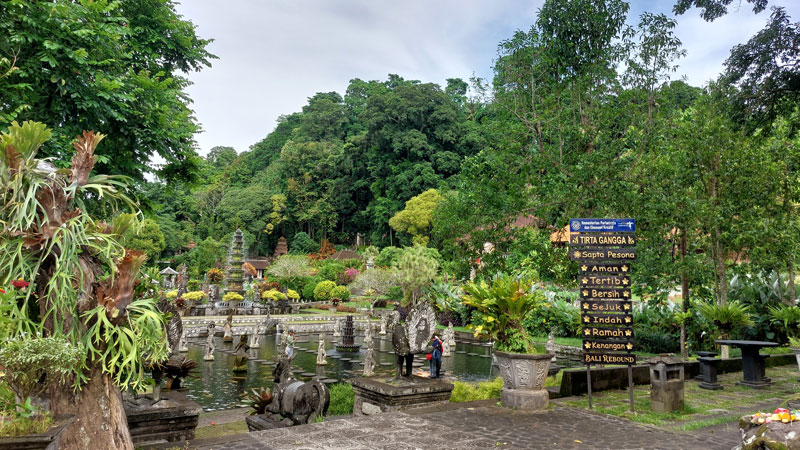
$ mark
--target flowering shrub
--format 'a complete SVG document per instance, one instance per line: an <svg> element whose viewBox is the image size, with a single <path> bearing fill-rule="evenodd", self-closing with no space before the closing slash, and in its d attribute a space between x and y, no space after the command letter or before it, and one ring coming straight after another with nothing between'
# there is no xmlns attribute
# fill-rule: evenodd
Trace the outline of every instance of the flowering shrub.
<svg viewBox="0 0 800 450"><path fill-rule="evenodd" d="M314 290L314 298L317 300L323 301L331 299L331 294L332 290L337 286L333 281L326 280L318 283Z"/></svg>
<svg viewBox="0 0 800 450"><path fill-rule="evenodd" d="M241 267L245 272L247 274L252 277L256 277L257 275L257 271L253 265L247 262L244 262Z"/></svg>
<svg viewBox="0 0 800 450"><path fill-rule="evenodd" d="M315 306L316 309L324 310L328 310L329 309L329 305L324 304L320 304Z"/></svg>
<svg viewBox="0 0 800 450"><path fill-rule="evenodd" d="M217 284L223 281L224 277L224 274L222 270L216 268L208 269L207 276L208 274L208 282L211 284Z"/></svg>
<svg viewBox="0 0 800 450"><path fill-rule="evenodd" d="M229 292L223 295L223 301L228 302L240 302L243 300L243 296L235 292Z"/></svg>
<svg viewBox="0 0 800 450"><path fill-rule="evenodd" d="M356 314L357 310L356 308L342 305L338 305L336 308L337 313L338 312L355 313Z"/></svg>
<svg viewBox="0 0 800 450"><path fill-rule="evenodd" d="M340 284L348 284L352 282L359 274L360 273L357 269L353 268L346 268L343 274L342 279L343 283Z"/></svg>
<svg viewBox="0 0 800 450"><path fill-rule="evenodd" d="M188 292L184 294L182 298L187 301L197 302L199 301L203 301L207 298L207 294L205 292L201 291L191 291L193 292Z"/></svg>
<svg viewBox="0 0 800 450"><path fill-rule="evenodd" d="M279 290L280 288L280 283L272 281L263 281L258 284L258 289L262 296L263 296L266 291L273 290Z"/></svg>
<svg viewBox="0 0 800 450"><path fill-rule="evenodd" d="M177 298L178 291L176 290L170 290L165 293L166 298L169 300L173 300Z"/></svg>
<svg viewBox="0 0 800 450"><path fill-rule="evenodd" d="M300 297L299 293L297 291L290 289L289 289L286 294L289 299L294 300L298 300Z"/></svg>
<svg viewBox="0 0 800 450"><path fill-rule="evenodd" d="M337 299L341 301L346 301L350 296L350 292L346 286L336 286L331 290L330 297Z"/></svg>
<svg viewBox="0 0 800 450"><path fill-rule="evenodd" d="M279 301L284 300L286 299L286 295L275 289L271 289L262 293L262 299L266 300Z"/></svg>

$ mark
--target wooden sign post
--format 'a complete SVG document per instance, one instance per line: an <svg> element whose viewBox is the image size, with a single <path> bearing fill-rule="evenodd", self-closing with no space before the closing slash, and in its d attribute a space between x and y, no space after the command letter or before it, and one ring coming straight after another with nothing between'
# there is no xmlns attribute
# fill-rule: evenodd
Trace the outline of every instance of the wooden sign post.
<svg viewBox="0 0 800 450"><path fill-rule="evenodd" d="M592 218L588 219L570 219L570 259L580 262L579 284L583 347L583 361L586 365L588 402L592 408L592 393L591 364L624 364L628 366L628 381L630 410L634 412L632 365L636 364L636 355L631 353L634 347L634 341L631 293L630 261L636 258L635 219L609 219Z"/></svg>

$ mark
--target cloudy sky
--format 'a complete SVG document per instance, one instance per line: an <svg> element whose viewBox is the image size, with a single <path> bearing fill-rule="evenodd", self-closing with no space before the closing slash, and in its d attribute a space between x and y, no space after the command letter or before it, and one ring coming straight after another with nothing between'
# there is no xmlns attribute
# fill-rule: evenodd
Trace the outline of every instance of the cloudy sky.
<svg viewBox="0 0 800 450"><path fill-rule="evenodd" d="M188 91L194 102L193 108L205 131L197 136L200 154L205 154L216 145L232 146L239 152L245 151L273 130L278 116L300 110L308 98L318 92L336 91L343 94L350 79L384 80L390 72L405 78L444 84L446 78L490 77L498 43L518 29L528 29L533 22L543 0L290 0L183 0L177 11L195 24L200 37L215 39L208 49L219 57L210 68L188 75L194 84ZM688 53L681 61L677 77L686 76L689 83L700 86L717 75L732 46L744 42L764 26L769 16L769 11L754 15L745 0L734 0L730 14L711 23L701 20L697 9L678 17L677 34ZM635 24L640 13L646 10L670 14L674 0L632 0L629 22ZM796 0L771 0L770 4L785 6L794 20L800 19L800 3Z"/></svg>

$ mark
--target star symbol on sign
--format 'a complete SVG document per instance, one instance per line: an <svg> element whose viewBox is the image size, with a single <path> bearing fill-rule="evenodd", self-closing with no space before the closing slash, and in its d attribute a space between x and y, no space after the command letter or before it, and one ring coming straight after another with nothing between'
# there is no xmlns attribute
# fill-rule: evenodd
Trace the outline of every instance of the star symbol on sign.
<svg viewBox="0 0 800 450"><path fill-rule="evenodd" d="M582 293L583 296L585 297L589 295L589 291L587 290L583 290Z"/></svg>
<svg viewBox="0 0 800 450"><path fill-rule="evenodd" d="M628 285L629 281L627 280L629 279L623 278L622 282L624 285Z"/></svg>
<svg viewBox="0 0 800 450"><path fill-rule="evenodd" d="M582 284L588 284L588 279L584 277L581 281L582 281Z"/></svg>
<svg viewBox="0 0 800 450"><path fill-rule="evenodd" d="M627 298L628 298L630 294L629 293L628 291L625 291L623 294L624 297Z"/></svg>
<svg viewBox="0 0 800 450"><path fill-rule="evenodd" d="M590 322L590 318L588 316L584 316L584 318L583 318L585 323L589 323Z"/></svg>
<svg viewBox="0 0 800 450"><path fill-rule="evenodd" d="M631 322L631 318L628 316L626 316L625 319L625 323L629 323Z"/></svg>
<svg viewBox="0 0 800 450"><path fill-rule="evenodd" d="M630 304L625 304L624 307L625 310L630 310L631 306L630 308Z"/></svg>
<svg viewBox="0 0 800 450"><path fill-rule="evenodd" d="M588 329L584 329L584 334L588 336L589 335L591 335L591 330L587 328Z"/></svg>
<svg viewBox="0 0 800 450"><path fill-rule="evenodd" d="M575 258L579 258L581 254L580 251L575 251L573 254Z"/></svg>
<svg viewBox="0 0 800 450"><path fill-rule="evenodd" d="M586 265L582 265L581 268L581 270L585 272L586 270L587 272L588 268Z"/></svg>
<svg viewBox="0 0 800 450"><path fill-rule="evenodd" d="M623 272L627 272L628 270L628 266L625 265L621 266L622 273Z"/></svg>
<svg viewBox="0 0 800 450"><path fill-rule="evenodd" d="M583 309L589 310L587 309L589 309L589 305L588 303L584 303L583 305Z"/></svg>
<svg viewBox="0 0 800 450"><path fill-rule="evenodd" d="M631 343L627 343L626 347L628 351L629 350L632 350L633 346Z"/></svg>
<svg viewBox="0 0 800 450"><path fill-rule="evenodd" d="M630 330L626 330L625 332L625 336L630 337L632 333L631 332Z"/></svg>
<svg viewBox="0 0 800 450"><path fill-rule="evenodd" d="M590 349L591 348L591 344L588 342L587 341L584 345L586 349Z"/></svg>

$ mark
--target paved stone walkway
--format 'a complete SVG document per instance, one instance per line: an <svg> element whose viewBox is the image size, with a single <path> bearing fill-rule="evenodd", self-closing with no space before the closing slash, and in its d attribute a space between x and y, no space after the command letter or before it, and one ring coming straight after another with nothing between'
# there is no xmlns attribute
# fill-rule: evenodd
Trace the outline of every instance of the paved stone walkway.
<svg viewBox="0 0 800 450"><path fill-rule="evenodd" d="M738 442L738 436L726 431L722 433L679 433L638 424L623 419L565 406L554 406L551 410L540 412L513 411L492 405L488 402L476 402L473 407L444 408L408 413L390 413L367 417L351 417L295 427L195 441L180 449L216 450L221 449L244 450L400 450L543 449L599 449L729 450Z"/></svg>

